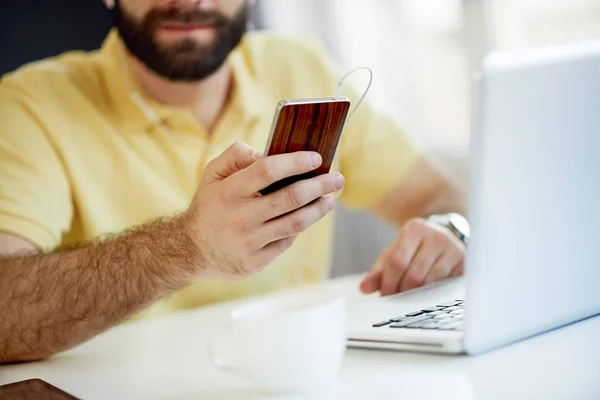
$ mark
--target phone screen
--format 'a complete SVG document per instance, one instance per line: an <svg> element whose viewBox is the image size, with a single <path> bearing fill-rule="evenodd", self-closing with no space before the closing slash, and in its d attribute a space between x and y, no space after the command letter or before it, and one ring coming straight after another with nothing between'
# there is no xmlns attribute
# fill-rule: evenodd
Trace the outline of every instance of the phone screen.
<svg viewBox="0 0 600 400"><path fill-rule="evenodd" d="M306 174L290 177L276 183L261 191L262 194L267 194L280 189L299 180L309 178L329 172L334 159L335 154L344 126L350 105L350 101L344 98L339 100L315 101L310 101L286 104L280 107L278 117L274 122L271 139L267 146L266 154L267 156L300 151L316 151L322 156L323 162L319 168Z"/></svg>
<svg viewBox="0 0 600 400"><path fill-rule="evenodd" d="M0 387L0 399L21 400L81 400L73 396L40 379L30 379L1 386Z"/></svg>

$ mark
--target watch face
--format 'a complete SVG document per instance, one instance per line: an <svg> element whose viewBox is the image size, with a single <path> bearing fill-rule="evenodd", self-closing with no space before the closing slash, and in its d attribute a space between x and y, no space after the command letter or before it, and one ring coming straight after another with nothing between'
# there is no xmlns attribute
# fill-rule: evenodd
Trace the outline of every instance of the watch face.
<svg viewBox="0 0 600 400"><path fill-rule="evenodd" d="M452 224L461 234L467 238L469 238L470 234L470 226L466 218L459 214L451 214L450 216L450 220Z"/></svg>

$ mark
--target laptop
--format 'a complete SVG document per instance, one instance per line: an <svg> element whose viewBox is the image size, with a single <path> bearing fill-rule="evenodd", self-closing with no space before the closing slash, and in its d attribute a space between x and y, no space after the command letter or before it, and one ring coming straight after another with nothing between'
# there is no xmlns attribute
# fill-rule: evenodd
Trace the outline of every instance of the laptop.
<svg viewBox="0 0 600 400"><path fill-rule="evenodd" d="M572 45L529 50L495 52L487 56L482 65L478 82L471 164L472 168L468 215L472 226L464 276L393 296L371 298L350 306L349 347L389 349L445 353L479 354L599 314L600 308L600 40Z"/></svg>

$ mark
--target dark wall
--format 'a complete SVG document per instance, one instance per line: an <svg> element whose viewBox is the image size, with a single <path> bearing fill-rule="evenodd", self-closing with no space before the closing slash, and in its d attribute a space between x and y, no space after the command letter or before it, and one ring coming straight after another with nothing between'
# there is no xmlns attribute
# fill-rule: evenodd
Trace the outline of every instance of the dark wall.
<svg viewBox="0 0 600 400"><path fill-rule="evenodd" d="M65 51L78 49L91 50L99 47L110 28L111 22L110 14L105 8L102 0L22 0L18 1L8 1L0 6L0 75L10 71L25 63L61 53Z"/></svg>
<svg viewBox="0 0 600 400"><path fill-rule="evenodd" d="M99 48L112 25L110 13L106 8L102 0L12 0L0 5L0 76L5 73L11 71L25 63L55 55L70 50L91 50ZM261 29L263 25L260 16L260 5L252 10L250 17L257 29Z"/></svg>

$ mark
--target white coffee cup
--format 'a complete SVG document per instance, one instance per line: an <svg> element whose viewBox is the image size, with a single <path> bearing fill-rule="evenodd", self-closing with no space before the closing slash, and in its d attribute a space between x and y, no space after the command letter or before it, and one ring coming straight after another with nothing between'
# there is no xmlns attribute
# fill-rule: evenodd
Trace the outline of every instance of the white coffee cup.
<svg viewBox="0 0 600 400"><path fill-rule="evenodd" d="M264 392L275 394L292 394L301 392L326 390L336 382L345 354L347 333L346 316L346 305L343 297L320 289L305 289L271 296L245 304L233 310L230 316L230 326L218 332L209 343L208 348L209 357L215 365L222 369L242 374L254 380Z"/></svg>

